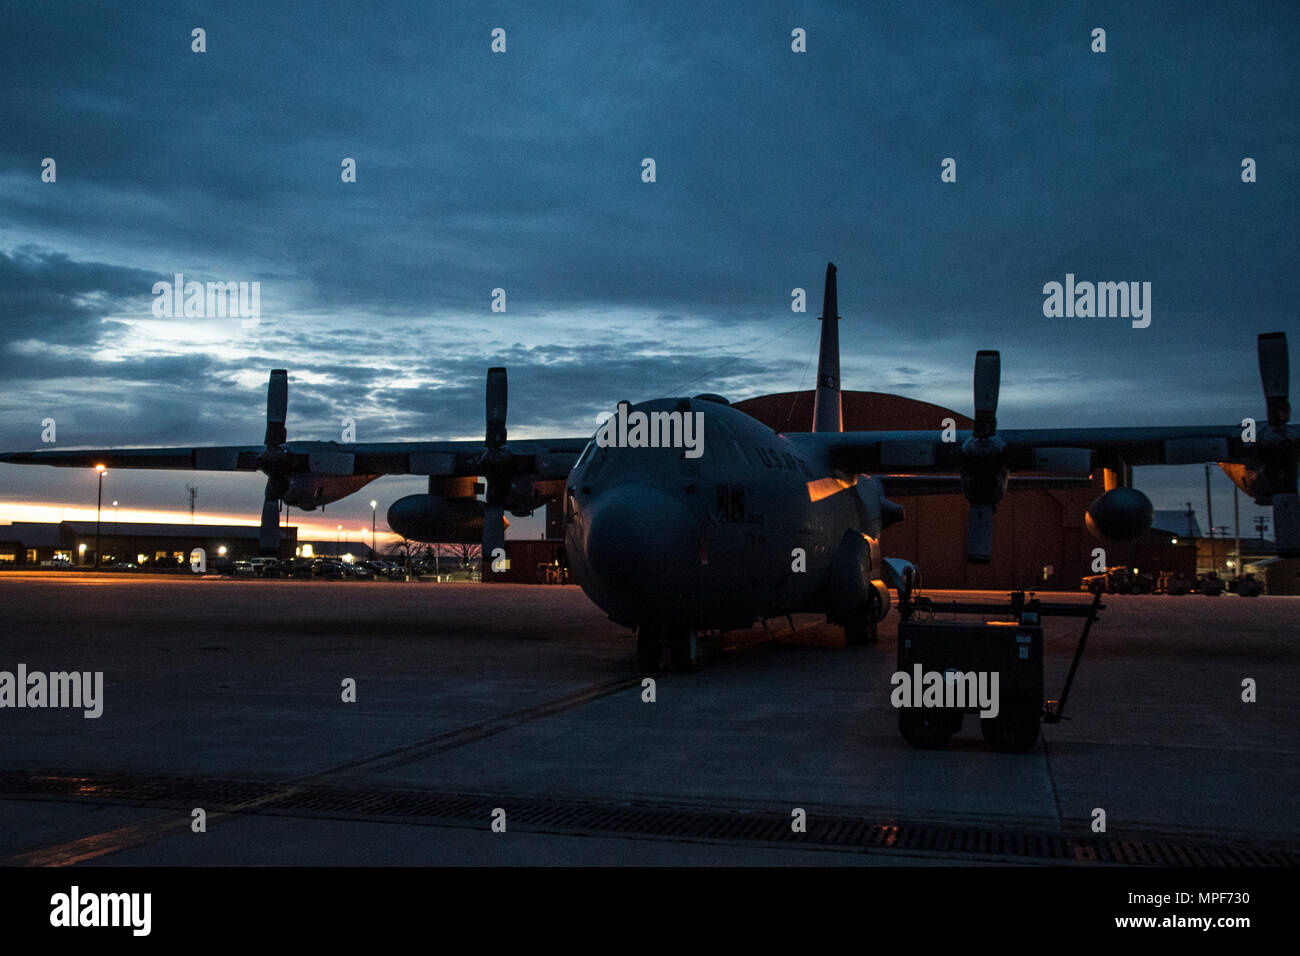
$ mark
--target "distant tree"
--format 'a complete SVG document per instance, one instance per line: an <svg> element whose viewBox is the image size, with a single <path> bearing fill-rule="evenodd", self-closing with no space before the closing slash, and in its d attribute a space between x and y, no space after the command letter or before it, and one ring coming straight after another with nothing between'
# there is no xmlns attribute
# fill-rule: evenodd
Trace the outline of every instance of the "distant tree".
<svg viewBox="0 0 1300 956"><path fill-rule="evenodd" d="M397 560L403 564L409 574L411 570L411 564L414 557L414 553L420 546L418 542L414 542L402 536L398 541L393 542L388 548L386 552L388 556Z"/></svg>
<svg viewBox="0 0 1300 956"><path fill-rule="evenodd" d="M481 554L481 544L455 543L446 546L449 555L455 559L462 567L468 567L477 562Z"/></svg>

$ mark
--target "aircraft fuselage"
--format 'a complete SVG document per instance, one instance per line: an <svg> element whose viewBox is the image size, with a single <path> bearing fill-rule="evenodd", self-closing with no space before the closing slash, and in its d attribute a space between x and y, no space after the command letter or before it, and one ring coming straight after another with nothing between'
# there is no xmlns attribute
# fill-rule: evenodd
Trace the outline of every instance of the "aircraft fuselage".
<svg viewBox="0 0 1300 956"><path fill-rule="evenodd" d="M564 507L566 552L573 575L588 596L614 620L625 625L704 629L744 628L758 619L802 611L834 611L849 598L836 591L836 561L843 563L845 534L858 543L879 578L880 484L869 478L834 473L793 436L782 436L750 416L720 402L697 399L661 399L633 406L631 412L703 412L703 453L691 458L682 447L599 447L594 439L575 465L566 483Z"/></svg>

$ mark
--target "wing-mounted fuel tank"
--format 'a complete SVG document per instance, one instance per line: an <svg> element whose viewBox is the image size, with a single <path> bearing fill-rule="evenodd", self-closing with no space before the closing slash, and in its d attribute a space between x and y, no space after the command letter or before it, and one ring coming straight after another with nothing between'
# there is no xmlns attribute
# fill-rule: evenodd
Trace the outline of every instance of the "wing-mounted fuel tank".
<svg viewBox="0 0 1300 956"><path fill-rule="evenodd" d="M386 517L391 529L404 537L415 541L466 544L480 543L483 532L485 504L475 498L449 498L427 494L415 494L398 499L390 507Z"/></svg>
<svg viewBox="0 0 1300 956"><path fill-rule="evenodd" d="M1090 504L1086 513L1086 525L1092 533L1109 540L1123 542L1136 540L1150 528L1153 520L1153 506L1148 497L1138 489L1130 487L1115 487L1105 493Z"/></svg>
<svg viewBox="0 0 1300 956"><path fill-rule="evenodd" d="M426 542L469 544L481 542L486 506L474 496L481 488L472 477L430 477L429 493L405 496L391 504L386 518L391 529L408 539Z"/></svg>

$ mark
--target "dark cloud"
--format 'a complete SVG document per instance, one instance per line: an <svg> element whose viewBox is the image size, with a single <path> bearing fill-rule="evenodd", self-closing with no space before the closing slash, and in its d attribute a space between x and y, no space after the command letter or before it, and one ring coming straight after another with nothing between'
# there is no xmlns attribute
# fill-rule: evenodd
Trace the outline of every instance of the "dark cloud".
<svg viewBox="0 0 1300 956"><path fill-rule="evenodd" d="M1003 350L1002 420L1009 426L1193 423L1262 414L1252 338L1293 323L1300 183L1289 173L1300 121L1300 18L1291 4L1260 2L1191 10L1174 1L1081 14L1024 2L977 10L961 3L883 5L813 2L786 9L676 2L611 10L597 1L486 12L470 1L434 4L192 7L29 4L9 12L0 48L0 350L0 440L26 448L37 412L55 408L72 432L118 443L258 440L267 368L291 368L291 431L333 438L344 416L356 417L361 437L446 437L480 433L485 367L510 366L512 430L584 431L614 399L710 390L736 398L808 385L826 260L839 264L845 387L893 390L968 411L973 351ZM154 342L113 319L147 315L151 283L179 271L196 278L262 281L264 326L244 339ZM1152 281L1153 325L1138 331L1122 320L1044 319L1041 286L1070 272L1081 279ZM1087 51L1094 19L1107 27L1109 53ZM488 29L507 28L509 53L490 54ZM808 53L789 52L791 26L808 30ZM207 29L208 53L190 53L190 28ZM57 158L58 183L40 182L39 161ZM1242 157L1258 160L1259 182L1240 182ZM940 183L939 161L957 159L958 182ZM357 159L358 182L340 182L341 158ZM489 312L491 290L507 289L509 311ZM807 314L789 312L794 287L807 290ZM640 181L645 156L656 159L658 182Z"/></svg>
<svg viewBox="0 0 1300 956"><path fill-rule="evenodd" d="M12 356L12 345L17 341L33 341L53 344L83 346L94 344L101 334L103 317L147 295L155 278L140 270L93 262L74 261L65 253L25 245L8 252L0 250L0 343L0 356ZM9 358L0 358L8 367L1 371L19 370L22 364Z"/></svg>

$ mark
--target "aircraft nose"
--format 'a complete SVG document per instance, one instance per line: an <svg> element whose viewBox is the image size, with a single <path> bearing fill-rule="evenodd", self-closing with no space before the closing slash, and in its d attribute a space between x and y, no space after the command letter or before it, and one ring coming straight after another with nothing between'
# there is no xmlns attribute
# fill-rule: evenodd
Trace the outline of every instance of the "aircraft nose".
<svg viewBox="0 0 1300 956"><path fill-rule="evenodd" d="M676 579L689 575L699 563L699 524L681 502L663 491L646 485L628 484L610 489L599 496L590 512L586 551L592 568L609 587L644 589L662 585L671 586Z"/></svg>

